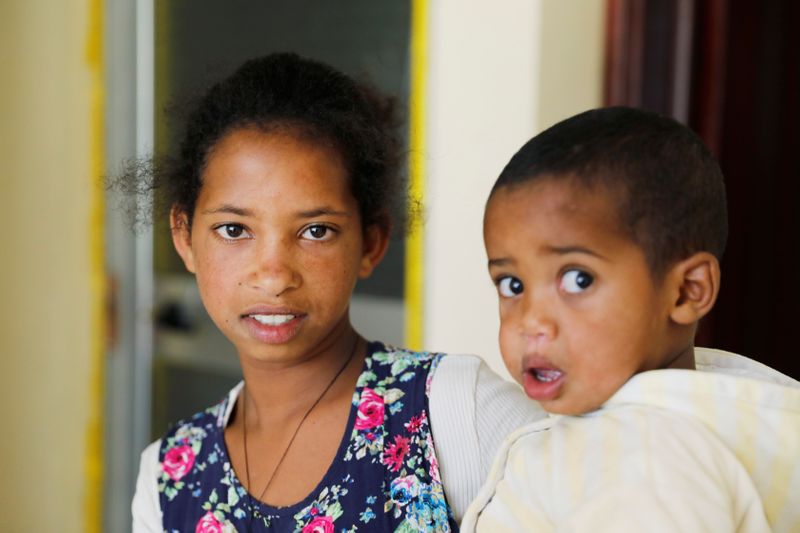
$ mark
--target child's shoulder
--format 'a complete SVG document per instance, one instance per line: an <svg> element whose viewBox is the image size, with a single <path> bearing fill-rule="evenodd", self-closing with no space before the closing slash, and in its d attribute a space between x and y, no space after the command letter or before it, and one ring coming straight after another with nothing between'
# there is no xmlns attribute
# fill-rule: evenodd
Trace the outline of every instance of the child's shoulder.
<svg viewBox="0 0 800 533"><path fill-rule="evenodd" d="M525 426L509 436L496 459L485 485L465 520L471 527L480 512L483 530L496 530L487 526L507 521L508 517L526 515L549 524L567 524L593 509L603 516L612 511L604 505L613 501L615 506L644 494L652 501L640 502L657 516L660 499L668 501L675 490L681 497L692 498L699 487L710 488L708 505L722 507L730 496L730 487L740 487L749 478L738 461L714 433L697 420L668 410L634 405L629 405L581 416L556 416ZM748 495L757 498L755 490L751 486L746 488Z"/></svg>
<svg viewBox="0 0 800 533"><path fill-rule="evenodd" d="M525 456L542 463L563 462L569 469L586 466L586 454L602 456L605 464L611 459L622 462L635 455L666 445L665 437L674 434L683 435L691 433L702 440L717 440L713 432L700 422L685 414L653 406L628 404L601 409L581 416L553 415L522 427L506 438L506 455L510 457Z"/></svg>
<svg viewBox="0 0 800 533"><path fill-rule="evenodd" d="M760 362L742 355L718 349L698 347L694 349L697 370L707 373L734 376L762 381L792 388L800 388L800 382Z"/></svg>
<svg viewBox="0 0 800 533"><path fill-rule="evenodd" d="M685 471L690 477L694 468L713 470L715 466L739 463L716 433L699 420L681 413L652 406L628 404L600 410L581 416L552 416L521 428L507 438L503 449L497 457L493 473L521 491L530 491L546 499L569 500L582 493L583 497L619 483L648 485ZM563 483L566 478L577 484L570 488ZM541 472L535 479L530 477L529 472Z"/></svg>

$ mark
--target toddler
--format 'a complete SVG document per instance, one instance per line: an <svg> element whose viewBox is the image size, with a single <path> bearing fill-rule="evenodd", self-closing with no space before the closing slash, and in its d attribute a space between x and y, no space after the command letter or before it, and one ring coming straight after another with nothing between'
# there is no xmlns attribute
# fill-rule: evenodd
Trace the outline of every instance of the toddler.
<svg viewBox="0 0 800 533"><path fill-rule="evenodd" d="M485 207L484 234L490 274L499 292L501 352L507 366L529 396L554 415L515 432L506 441L477 500L470 506L463 524L464 531L800 531L800 383L746 357L692 346L698 323L713 307L720 285L720 259L728 235L724 185L720 169L698 137L680 123L648 112L623 107L587 111L553 126L525 144L503 169Z"/></svg>

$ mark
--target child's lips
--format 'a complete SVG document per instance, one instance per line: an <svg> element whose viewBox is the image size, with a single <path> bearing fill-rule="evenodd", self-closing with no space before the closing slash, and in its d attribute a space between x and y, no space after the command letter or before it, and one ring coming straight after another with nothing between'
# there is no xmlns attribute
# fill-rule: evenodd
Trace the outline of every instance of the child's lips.
<svg viewBox="0 0 800 533"><path fill-rule="evenodd" d="M565 381L566 375L562 370L549 363L545 358L538 356L533 356L525 359L523 370L523 387L527 395L533 399L539 401L545 401L552 400L558 397L561 389Z"/></svg>

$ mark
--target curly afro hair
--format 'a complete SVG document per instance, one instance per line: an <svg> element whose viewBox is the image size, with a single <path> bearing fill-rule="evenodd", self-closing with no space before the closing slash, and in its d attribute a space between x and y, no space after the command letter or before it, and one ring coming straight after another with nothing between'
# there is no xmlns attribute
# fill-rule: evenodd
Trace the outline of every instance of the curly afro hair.
<svg viewBox="0 0 800 533"><path fill-rule="evenodd" d="M175 156L129 161L113 185L127 193L139 194L152 191L156 209L162 214L174 209L185 214L190 224L202 183L204 169L213 148L226 134L241 128L256 128L266 132L279 131L330 145L341 155L349 173L351 191L358 204L364 228L377 224L387 231L392 227L403 227L407 204L407 194L400 171L402 160L402 143L396 118L394 99L383 96L368 84L358 82L328 65L290 53L276 53L247 61L231 75L208 90L188 118L178 152Z"/></svg>

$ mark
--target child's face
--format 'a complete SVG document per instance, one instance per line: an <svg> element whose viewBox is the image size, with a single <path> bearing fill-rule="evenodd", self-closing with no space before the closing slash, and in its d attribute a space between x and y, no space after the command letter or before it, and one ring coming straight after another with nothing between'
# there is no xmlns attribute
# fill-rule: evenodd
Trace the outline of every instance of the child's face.
<svg viewBox="0 0 800 533"><path fill-rule="evenodd" d="M363 232L357 203L350 191L345 168L337 152L325 146L280 133L267 134L251 129L240 129L226 135L212 149L203 176L190 231L173 231L174 242L188 269L195 273L204 305L217 326L236 347L243 359L286 364L307 359L331 346L342 333L350 328L348 313L349 300L357 278L368 276L383 254L387 237L374 227Z"/></svg>
<svg viewBox="0 0 800 533"><path fill-rule="evenodd" d="M528 394L550 412L569 414L583 413L599 407L634 374L640 371L668 366L672 363L674 343L669 331L670 292L654 282L643 252L623 231L613 202L604 189L587 190L564 181L544 180L499 189L488 203L484 224L484 234L491 276L498 288L500 309L500 347L506 365Z"/></svg>

